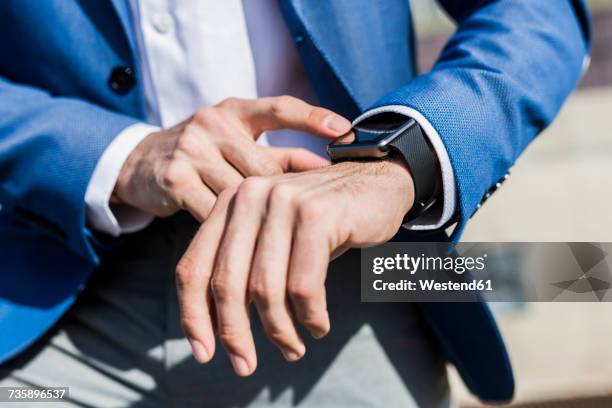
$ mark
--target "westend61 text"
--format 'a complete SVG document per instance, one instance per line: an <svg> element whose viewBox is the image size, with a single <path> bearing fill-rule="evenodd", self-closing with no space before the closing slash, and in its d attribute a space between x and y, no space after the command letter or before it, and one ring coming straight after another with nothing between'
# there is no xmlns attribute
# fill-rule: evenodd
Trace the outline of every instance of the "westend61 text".
<svg viewBox="0 0 612 408"><path fill-rule="evenodd" d="M477 291L493 291L492 280L473 280L469 282L455 282L451 281L445 282L438 282L432 279L426 280L419 280L418 282L406 280L402 280L395 282L385 282L379 279L373 281L373 288L377 291L414 291L418 290L425 291L464 291L468 292Z"/></svg>

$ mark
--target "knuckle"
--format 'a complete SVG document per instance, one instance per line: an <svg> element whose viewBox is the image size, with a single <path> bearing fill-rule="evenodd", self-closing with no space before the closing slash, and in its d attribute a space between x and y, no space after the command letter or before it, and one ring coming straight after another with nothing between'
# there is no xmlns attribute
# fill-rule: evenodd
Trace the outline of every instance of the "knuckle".
<svg viewBox="0 0 612 408"><path fill-rule="evenodd" d="M243 354L244 350L242 348L242 342L241 340L244 336L232 325L223 324L219 326L218 331L219 339L225 346L229 348L231 352Z"/></svg>
<svg viewBox="0 0 612 408"><path fill-rule="evenodd" d="M268 339L272 342L277 345L286 346L290 344L287 332L277 325L272 323L266 332Z"/></svg>
<svg viewBox="0 0 612 408"><path fill-rule="evenodd" d="M181 185L185 175L185 169L183 164L180 160L174 159L162 170L161 184L165 189L170 190L176 189L177 187Z"/></svg>
<svg viewBox="0 0 612 408"><path fill-rule="evenodd" d="M264 166L265 171L266 175L271 176L283 174L283 170L279 164L271 161L272 162L266 162Z"/></svg>
<svg viewBox="0 0 612 408"><path fill-rule="evenodd" d="M290 297L295 300L300 302L307 301L311 299L315 296L316 291L316 287L309 280L305 279L300 279L289 282L287 290Z"/></svg>
<svg viewBox="0 0 612 408"><path fill-rule="evenodd" d="M254 279L249 283L249 296L259 305L267 308L279 303L282 301L283 292L268 279L262 278Z"/></svg>
<svg viewBox="0 0 612 408"><path fill-rule="evenodd" d="M177 264L176 269L175 277L176 281L178 290L180 291L184 289L189 286L192 280L193 276L193 263L188 258L184 258Z"/></svg>
<svg viewBox="0 0 612 408"><path fill-rule="evenodd" d="M314 125L314 124L318 123L320 119L324 116L324 112L321 108L315 107L309 107L307 117L307 122Z"/></svg>
<svg viewBox="0 0 612 408"><path fill-rule="evenodd" d="M236 137L235 134L230 134L226 136L228 137L224 137L217 141L219 148L223 151L231 151L235 150L240 151L245 151L245 140L242 138Z"/></svg>
<svg viewBox="0 0 612 408"><path fill-rule="evenodd" d="M248 145L255 142L247 140L240 136L235 133L230 132L221 137L217 136L215 139L215 143L220 151L225 154L233 155L234 152L238 153L239 160L252 160L250 157L250 150L252 147Z"/></svg>
<svg viewBox="0 0 612 408"><path fill-rule="evenodd" d="M242 103L243 100L241 98L233 97L229 97L224 99L216 105L222 108L230 108L230 109L235 107Z"/></svg>
<svg viewBox="0 0 612 408"><path fill-rule="evenodd" d="M272 113L276 115L280 115L285 113L293 104L296 98L286 95L275 97L270 106Z"/></svg>
<svg viewBox="0 0 612 408"><path fill-rule="evenodd" d="M243 179L237 178L236 179L232 178L228 178L223 181L222 191L228 191L234 195L235 196L237 191L241 184Z"/></svg>
<svg viewBox="0 0 612 408"><path fill-rule="evenodd" d="M190 154L196 152L199 148L200 143L201 139L191 126L192 125L188 125L183 133L178 137L176 148L180 151Z"/></svg>
<svg viewBox="0 0 612 408"><path fill-rule="evenodd" d="M310 223L314 220L317 220L324 216L324 210L322 206L318 203L314 201L310 200L304 200L298 204L297 213L297 217L299 222L306 222Z"/></svg>
<svg viewBox="0 0 612 408"><path fill-rule="evenodd" d="M283 171L281 167L278 163L271 159L269 160L262 160L260 163L259 168L259 172L260 170L262 176L272 176L279 175L283 173Z"/></svg>
<svg viewBox="0 0 612 408"><path fill-rule="evenodd" d="M289 205L294 199L295 194L293 188L287 184L276 184L272 189L270 193L270 199L272 203L276 203L280 205Z"/></svg>
<svg viewBox="0 0 612 408"><path fill-rule="evenodd" d="M238 185L230 185L225 188L217 197L217 201L215 202L221 205L227 205L232 199L236 194L238 189Z"/></svg>
<svg viewBox="0 0 612 408"><path fill-rule="evenodd" d="M270 291L269 288L263 281L259 280L259 281L249 283L249 295L256 303L264 305L268 304L269 302Z"/></svg>
<svg viewBox="0 0 612 408"><path fill-rule="evenodd" d="M238 188L237 197L237 202L243 202L250 203L254 199L258 197L266 190L267 186L267 182L261 177L249 177L243 181Z"/></svg>
<svg viewBox="0 0 612 408"><path fill-rule="evenodd" d="M238 336L232 332L231 331L223 330L224 331L219 330L219 337L220 341L224 344L233 344L237 343Z"/></svg>
<svg viewBox="0 0 612 408"><path fill-rule="evenodd" d="M209 127L216 124L220 119L220 114L217 109L209 107L204 107L206 108L201 108L196 111L193 118L195 122L201 126L205 127Z"/></svg>
<svg viewBox="0 0 612 408"><path fill-rule="evenodd" d="M224 278L213 278L210 283L212 292L214 297L217 302L224 302L231 298L233 295L232 285Z"/></svg>

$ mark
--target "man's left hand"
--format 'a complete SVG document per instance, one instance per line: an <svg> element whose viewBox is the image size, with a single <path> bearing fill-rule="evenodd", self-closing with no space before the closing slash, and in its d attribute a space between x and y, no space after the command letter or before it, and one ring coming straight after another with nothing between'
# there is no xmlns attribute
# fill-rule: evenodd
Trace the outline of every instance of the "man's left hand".
<svg viewBox="0 0 612 408"><path fill-rule="evenodd" d="M349 248L388 241L400 227L404 216L413 204L414 190L410 172L397 160L390 159L376 162L346 162L307 172L247 178L238 188L221 192L209 217L199 230L177 267L176 277L183 328L198 362L205 363L213 357L215 344L213 324L237 374L245 377L255 371L257 360L248 311L250 302L254 301L268 339L278 346L286 359L293 362L305 354L305 346L296 329L297 322L304 326L315 339L325 336L330 329L324 284L329 261Z"/></svg>

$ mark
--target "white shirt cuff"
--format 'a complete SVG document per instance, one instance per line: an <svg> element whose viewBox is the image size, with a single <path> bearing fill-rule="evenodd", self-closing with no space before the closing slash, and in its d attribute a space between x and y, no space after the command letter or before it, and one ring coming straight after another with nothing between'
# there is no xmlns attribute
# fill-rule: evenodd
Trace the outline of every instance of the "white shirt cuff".
<svg viewBox="0 0 612 408"><path fill-rule="evenodd" d="M123 233L135 232L144 228L152 222L153 216L130 206L113 204L111 209L110 199L123 164L134 149L147 135L160 130L160 128L142 123L138 123L123 129L107 147L100 158L91 177L85 196L87 219L88 224L98 230L116 237Z"/></svg>
<svg viewBox="0 0 612 408"><path fill-rule="evenodd" d="M421 127L434 149L438 158L440 164L442 176L443 201L442 206L435 206L414 220L404 225L404 227L413 230L432 230L440 228L449 221L455 212L456 200L456 192L454 172L446 149L439 134L431 124L421 113L410 107L399 105L390 105L380 107L367 111L354 120L353 125L373 116L382 113L395 113L404 115L413 118Z"/></svg>

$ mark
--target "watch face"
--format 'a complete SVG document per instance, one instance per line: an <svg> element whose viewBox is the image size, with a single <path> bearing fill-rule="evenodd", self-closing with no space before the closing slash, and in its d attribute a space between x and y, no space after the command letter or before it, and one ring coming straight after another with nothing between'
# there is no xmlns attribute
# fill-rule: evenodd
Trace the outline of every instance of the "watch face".
<svg viewBox="0 0 612 408"><path fill-rule="evenodd" d="M409 123L404 116L401 121L391 121L379 123L370 123L352 128L350 132L344 135L339 137L332 142L329 146L340 146L347 145L362 146L366 145L368 146L377 145L395 135L405 127Z"/></svg>
<svg viewBox="0 0 612 408"><path fill-rule="evenodd" d="M388 145L398 136L415 123L414 120L401 115L393 114L380 114L363 122L351 129L351 131L344 135L339 137L329 144L327 148L328 154L333 161L348 159L362 159L382 158L388 155L390 150Z"/></svg>

